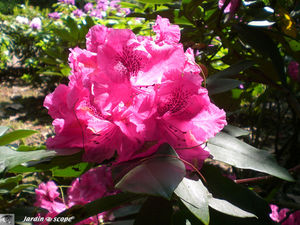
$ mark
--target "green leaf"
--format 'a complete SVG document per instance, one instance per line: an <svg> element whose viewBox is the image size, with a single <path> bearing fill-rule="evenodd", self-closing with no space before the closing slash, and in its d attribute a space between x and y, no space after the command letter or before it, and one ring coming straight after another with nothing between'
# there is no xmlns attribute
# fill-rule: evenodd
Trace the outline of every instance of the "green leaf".
<svg viewBox="0 0 300 225"><path fill-rule="evenodd" d="M6 131L10 128L5 126L0 126L0 136L1 136L6 133Z"/></svg>
<svg viewBox="0 0 300 225"><path fill-rule="evenodd" d="M88 170L90 168L90 164L85 162L84 162L73 165L72 165L68 167L62 169L58 169L56 168L52 169L52 176L57 177L76 177L80 176L83 172Z"/></svg>
<svg viewBox="0 0 300 225"><path fill-rule="evenodd" d="M76 205L64 211L58 215L56 216L59 217L70 217L74 216L75 217L70 224L75 224L89 217L105 211L110 210L119 206L130 202L144 197L144 195L140 195L132 193L120 193L118 194L109 196L98 199L85 205ZM55 225L57 223L53 222L49 224L51 225Z"/></svg>
<svg viewBox="0 0 300 225"><path fill-rule="evenodd" d="M71 68L67 66L65 67L64 67L60 70L61 72L64 76L68 76L70 74L71 70Z"/></svg>
<svg viewBox="0 0 300 225"><path fill-rule="evenodd" d="M22 175L18 175L16 176L3 179L0 179L0 188L2 188L11 183L13 183L17 184L22 180L23 176Z"/></svg>
<svg viewBox="0 0 300 225"><path fill-rule="evenodd" d="M50 75L53 76L51 75L58 76L63 76L63 74L58 72L46 71L42 71L44 72L40 72L44 75Z"/></svg>
<svg viewBox="0 0 300 225"><path fill-rule="evenodd" d="M240 73L240 72L245 70L253 66L254 64L254 62L250 60L244 60L230 66L230 67L226 69L216 73L211 76L208 77L207 82L210 82L210 80L224 78L229 78Z"/></svg>
<svg viewBox="0 0 300 225"><path fill-rule="evenodd" d="M60 29L57 28L53 29L53 32L61 38L62 40L67 41L76 41L76 38L72 36L72 34L66 29Z"/></svg>
<svg viewBox="0 0 300 225"><path fill-rule="evenodd" d="M30 165L30 163L24 163L28 165L25 166L21 165L19 165L9 170L9 172L18 173L32 172L51 171L53 176L62 177L78 177L89 169L90 169L91 165L85 162L82 162L82 152L81 152L74 154L65 156L61 156L61 155L54 157L50 160L45 162L43 159L40 163L39 161L35 161L33 165Z"/></svg>
<svg viewBox="0 0 300 225"><path fill-rule="evenodd" d="M171 202L163 198L159 197L149 196L145 202L142 206L139 213L137 215L135 220L134 225L164 225L171 224L172 215L173 211Z"/></svg>
<svg viewBox="0 0 300 225"><path fill-rule="evenodd" d="M55 156L57 154L55 151L43 150L32 151L26 152L22 152L16 151L4 146L3 146L1 147L0 148L0 173L4 171L4 170L8 170L16 166L26 162L43 159L44 158Z"/></svg>
<svg viewBox="0 0 300 225"><path fill-rule="evenodd" d="M184 178L180 184L178 186L175 191L175 193L181 200L184 205L200 220L206 225L208 225L210 219L209 215L208 198L209 193L205 186L202 184L201 180L196 181L186 178Z"/></svg>
<svg viewBox="0 0 300 225"><path fill-rule="evenodd" d="M22 179L24 177L21 175L16 175L18 176L11 177L4 179L0 179L0 193L4 193L2 194L8 193L15 187L17 186Z"/></svg>
<svg viewBox="0 0 300 225"><path fill-rule="evenodd" d="M216 210L225 214L237 217L243 217L241 218L248 217L257 217L253 214L243 210L227 201L222 199L215 198L211 196L208 198L209 206L212 208Z"/></svg>
<svg viewBox="0 0 300 225"><path fill-rule="evenodd" d="M215 160L221 161L242 169L250 169L266 173L280 178L289 181L295 181L288 172L287 170L277 164L276 160L274 158L269 152L262 150L257 149L223 132L221 132L212 138L208 141L208 147Z"/></svg>
<svg viewBox="0 0 300 225"><path fill-rule="evenodd" d="M274 68L275 67L282 82L285 83L285 79L284 64L283 58L281 56L276 44L274 42L271 37L270 37L260 28L251 27L243 24L235 24L231 27L238 33L239 37L243 42L248 44L263 56L271 59L273 63Z"/></svg>
<svg viewBox="0 0 300 225"><path fill-rule="evenodd" d="M207 86L208 92L210 96L216 94L225 92L237 87L243 83L244 82L238 81L240 80L230 79L224 79L220 78L222 79L215 79L207 80Z"/></svg>
<svg viewBox="0 0 300 225"><path fill-rule="evenodd" d="M238 127L233 126L228 124L228 125L225 126L222 131L227 133L228 134L232 136L237 137L248 135L249 135L249 132L245 130Z"/></svg>
<svg viewBox="0 0 300 225"><path fill-rule="evenodd" d="M74 39L75 40L77 41L78 39L79 31L77 23L72 17L68 16L67 20L66 21L67 25L69 28Z"/></svg>
<svg viewBox="0 0 300 225"><path fill-rule="evenodd" d="M23 152L29 151L44 150L46 150L46 146L45 145L35 146L19 145L17 149L17 151L25 151Z"/></svg>
<svg viewBox="0 0 300 225"><path fill-rule="evenodd" d="M24 190L25 189L29 188L30 187L36 187L36 185L32 184L21 184L19 185L18 185L11 190L11 194L15 194L20 192Z"/></svg>
<svg viewBox="0 0 300 225"><path fill-rule="evenodd" d="M139 165L135 167L131 170L116 184L116 188L126 191L136 193L141 193L164 197L170 199L173 192L185 175L185 165L173 154L176 154L174 150L167 144L162 144L156 154L145 160ZM170 154L167 152L171 152Z"/></svg>
<svg viewBox="0 0 300 225"><path fill-rule="evenodd" d="M0 146L6 145L11 143L15 141L20 139L25 138L32 135L33 134L37 133L37 131L31 130L16 130L9 133L5 134L0 137Z"/></svg>
<svg viewBox="0 0 300 225"><path fill-rule="evenodd" d="M263 225L273 224L269 216L270 210L269 204L260 197L254 192L243 186L237 184L228 178L222 175L219 169L211 165L204 164L201 171L207 182L207 187L214 197L216 198L225 200L243 210L251 213L257 216L257 218L239 218L225 215L214 210L210 210L211 216L211 221L210 225L217 225L222 224L226 225L251 224L265 224ZM219 218L224 218L224 223L219 220ZM232 224L226 221L233 221ZM218 208L221 210L223 208Z"/></svg>
<svg viewBox="0 0 300 225"><path fill-rule="evenodd" d="M85 19L87 28L90 28L95 25L95 23L93 19L89 16L88 15Z"/></svg>

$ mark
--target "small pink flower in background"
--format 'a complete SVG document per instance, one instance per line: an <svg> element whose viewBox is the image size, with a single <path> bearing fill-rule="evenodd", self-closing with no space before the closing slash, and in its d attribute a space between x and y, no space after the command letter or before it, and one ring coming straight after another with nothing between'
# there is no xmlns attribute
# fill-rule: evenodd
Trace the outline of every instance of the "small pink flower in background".
<svg viewBox="0 0 300 225"><path fill-rule="evenodd" d="M291 61L288 66L288 73L293 80L300 82L299 66L299 63L295 61Z"/></svg>
<svg viewBox="0 0 300 225"><path fill-rule="evenodd" d="M51 12L53 13L49 13L48 16L50 18L55 19L59 19L60 18L60 14L57 12Z"/></svg>
<svg viewBox="0 0 300 225"><path fill-rule="evenodd" d="M86 13L92 10L93 8L93 4L89 2L90 3L86 3L84 6L84 10Z"/></svg>
<svg viewBox="0 0 300 225"><path fill-rule="evenodd" d="M82 14L84 14L82 10L78 9L77 9L73 11L72 14L77 17L80 17L84 15Z"/></svg>
<svg viewBox="0 0 300 225"><path fill-rule="evenodd" d="M32 29L36 30L40 30L42 26L42 22L40 18L36 17L34 18L33 18L29 25Z"/></svg>
<svg viewBox="0 0 300 225"><path fill-rule="evenodd" d="M96 168L90 170L72 182L71 186L68 190L64 203L59 196L58 188L54 182L50 181L46 183L41 183L37 189L35 190L36 194L36 199L35 206L45 209L48 211L45 215L37 214L41 216L53 218L63 211L75 205L83 205L102 197L117 193L117 191L113 188L113 184L110 169L109 171L107 167L104 166ZM76 224L96 224L100 221L106 221L110 219L111 215L105 212L86 219ZM45 225L49 223L45 221L37 224Z"/></svg>
<svg viewBox="0 0 300 225"><path fill-rule="evenodd" d="M279 207L275 205L271 204L270 207L272 211L269 216L274 221L280 223L278 222L284 221L280 224L285 225L299 225L300 223L300 210L298 210L292 213L288 216L288 214L290 210L286 208L279 210Z"/></svg>
<svg viewBox="0 0 300 225"><path fill-rule="evenodd" d="M50 212L60 213L62 211L66 209L66 207L62 200L59 196L58 188L54 182L53 181L49 181L46 183L41 183L38 188L38 189L35 190L36 194L36 201L35 206L40 207L46 209Z"/></svg>
<svg viewBox="0 0 300 225"><path fill-rule="evenodd" d="M59 0L57 1L62 3L75 5L75 0Z"/></svg>
<svg viewBox="0 0 300 225"><path fill-rule="evenodd" d="M230 0L229 3L224 10L224 13L229 13L233 16L234 14L238 9L241 3L241 0ZM218 5L220 9L222 8L226 1L227 0L219 0L219 1Z"/></svg>

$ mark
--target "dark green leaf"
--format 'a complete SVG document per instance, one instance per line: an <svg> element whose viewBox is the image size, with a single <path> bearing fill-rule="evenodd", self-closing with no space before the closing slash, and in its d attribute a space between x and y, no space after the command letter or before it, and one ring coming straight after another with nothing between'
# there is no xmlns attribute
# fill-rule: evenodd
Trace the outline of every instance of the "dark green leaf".
<svg viewBox="0 0 300 225"><path fill-rule="evenodd" d="M246 136L244 135L249 135L249 132L245 130L238 127L233 126L228 124L228 125L224 127L222 131L225 132L230 135L235 137Z"/></svg>
<svg viewBox="0 0 300 225"><path fill-rule="evenodd" d="M25 138L32 135L32 134L37 133L37 131L31 130L16 130L9 133L5 134L0 137L0 146L6 145L11 143L15 141L20 139Z"/></svg>
<svg viewBox="0 0 300 225"><path fill-rule="evenodd" d="M18 185L11 190L11 193L14 194L18 193L24 190L25 189L29 188L30 187L36 187L36 185L30 184L21 184L19 185Z"/></svg>
<svg viewBox="0 0 300 225"><path fill-rule="evenodd" d="M215 79L207 80L207 86L208 92L210 96L216 94L225 92L237 87L243 83L244 82L238 81L240 80L230 79L224 79L220 78L222 79Z"/></svg>
<svg viewBox="0 0 300 225"><path fill-rule="evenodd" d="M148 197L148 198L142 206L135 220L134 225L164 225L171 224L172 214L173 213L172 206L171 202L163 198L159 197L155 197L151 196L152 197Z"/></svg>
<svg viewBox="0 0 300 225"><path fill-rule="evenodd" d="M68 30L64 29L60 29L56 28L57 29L53 29L53 32L61 38L62 40L67 41L76 41L76 38L72 36L72 35Z"/></svg>
<svg viewBox="0 0 300 225"><path fill-rule="evenodd" d="M219 72L216 73L211 76L208 77L207 81L209 84L210 80L224 78L229 78L240 73L240 72L245 70L253 66L254 64L254 62L249 60L243 60L245 61L241 61L232 65L228 68Z"/></svg>
<svg viewBox="0 0 300 225"><path fill-rule="evenodd" d="M89 217L105 211L107 211L116 207L144 197L144 195L140 195L131 193L120 193L118 194L101 198L89 203L85 205L76 205L64 211L58 215L56 216L59 217L70 217L74 216L75 218L70 224L75 224ZM54 225L58 223L51 222L50 225Z"/></svg>
<svg viewBox="0 0 300 225"><path fill-rule="evenodd" d="M0 179L0 188L2 188L11 183L17 184L22 180L23 176L22 175L18 175L16 176L3 179Z"/></svg>
<svg viewBox="0 0 300 225"><path fill-rule="evenodd" d="M248 26L240 23L241 24L235 24L232 26L233 28L238 34L241 40L249 45L253 48L259 53L263 56L271 59L273 63L274 67L275 67L282 82L285 83L284 61L283 60L280 54L279 50L274 42L262 29Z"/></svg>
<svg viewBox="0 0 300 225"><path fill-rule="evenodd" d="M175 191L175 193L181 200L184 205L200 220L206 225L208 225L210 219L209 214L208 199L209 193L205 186L202 184L201 180L196 181L186 178L184 178L180 184L178 186Z"/></svg>
<svg viewBox="0 0 300 225"><path fill-rule="evenodd" d="M141 193L164 197L170 199L173 192L183 178L185 174L185 167L183 163L178 159L174 155L175 152L169 145L165 144L157 151L159 152L155 154L148 159L144 160L142 163L131 170L116 184L116 187L122 190L137 193ZM168 151L172 151L172 154L168 154Z"/></svg>
<svg viewBox="0 0 300 225"><path fill-rule="evenodd" d="M44 158L55 156L57 154L55 151L41 150L25 152L19 152L3 146L4 147L0 147L0 173L4 171L4 170L8 170L16 166L26 162L43 159Z"/></svg>
<svg viewBox="0 0 300 225"><path fill-rule="evenodd" d="M216 198L222 199L227 201L245 211L252 213L258 217L256 220L256 218L244 220L239 219L236 221L240 221L240 224L244 224L243 221L257 221L260 223L252 223L255 224L263 224L265 225L270 224L270 220L269 216L270 210L268 203L261 198L252 191L247 188L237 184L228 178L222 175L220 171L216 167L209 165L205 164L201 170L201 171L207 182L207 188L213 195ZM214 213L211 217L211 224L218 224L214 218L215 210L210 211ZM227 223L223 224L231 225ZM231 219L232 217L227 216Z"/></svg>
<svg viewBox="0 0 300 225"><path fill-rule="evenodd" d="M79 31L77 23L72 17L68 16L67 21L66 19L67 25L69 28L74 39L75 40L77 41L78 39Z"/></svg>
<svg viewBox="0 0 300 225"><path fill-rule="evenodd" d="M257 149L225 133L221 132L212 138L208 141L208 147L215 160L218 160L227 163L236 167L246 169L250 169L266 173L280 178L289 181L295 181L288 172L287 170L277 164L276 160L274 158L269 152L262 150Z"/></svg>
<svg viewBox="0 0 300 225"><path fill-rule="evenodd" d="M94 20L89 16L88 15L85 19L87 28L90 28L95 25Z"/></svg>

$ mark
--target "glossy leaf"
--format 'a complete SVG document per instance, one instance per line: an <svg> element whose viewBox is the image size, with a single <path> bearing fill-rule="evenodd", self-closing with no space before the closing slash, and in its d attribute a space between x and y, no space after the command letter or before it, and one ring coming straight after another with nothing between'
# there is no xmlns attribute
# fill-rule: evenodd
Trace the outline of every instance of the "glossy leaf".
<svg viewBox="0 0 300 225"><path fill-rule="evenodd" d="M224 70L220 71L216 73L211 76L208 77L207 82L209 83L211 80L223 78L229 78L240 73L241 72L253 66L254 65L254 61L248 60L245 60L238 62L232 65L228 68Z"/></svg>
<svg viewBox="0 0 300 225"><path fill-rule="evenodd" d="M183 163L178 159L174 155L175 152L169 145L165 144L160 147L160 149L158 152L149 158L145 160L139 165L135 167L131 170L116 184L116 188L118 188L124 191L132 192L137 193L141 193L164 197L170 199L174 190L182 180L185 175L185 167ZM168 150L172 152L172 154L168 154Z"/></svg>
<svg viewBox="0 0 300 225"><path fill-rule="evenodd" d="M225 214L237 217L257 217L253 214L248 212L241 209L237 206L236 206L225 200L212 197L211 195L208 199L209 205L212 208L216 210Z"/></svg>
<svg viewBox="0 0 300 225"><path fill-rule="evenodd" d="M225 92L237 87L243 83L244 82L238 81L240 80L230 79L214 79L212 80L207 80L207 86L208 92L210 96L216 94Z"/></svg>
<svg viewBox="0 0 300 225"><path fill-rule="evenodd" d="M11 143L15 141L20 139L25 138L32 135L33 134L37 133L37 131L31 130L16 130L9 133L5 134L1 136L0 137L0 146L6 145Z"/></svg>
<svg viewBox="0 0 300 225"><path fill-rule="evenodd" d="M23 163L36 160L40 160L44 158L55 156L57 154L55 151L41 150L26 152L21 152L13 150L8 147L3 146L1 147L0 148L0 173L4 171L4 170L8 170L14 167Z"/></svg>
<svg viewBox="0 0 300 225"><path fill-rule="evenodd" d="M206 225L209 224L210 217L209 216L208 198L209 194L208 190L205 187L200 180L197 181L186 178L184 178L180 184L178 186L175 191L175 193L181 200L184 205L200 220Z"/></svg>
<svg viewBox="0 0 300 225"><path fill-rule="evenodd" d="M215 224L217 225L216 221L215 214L220 215L220 217L228 218L228 221L240 221L240 225L241 224L249 224L245 222L253 222L253 224L262 224L266 225L271 224L269 214L271 210L267 202L265 201L255 193L247 188L235 183L231 180L221 174L220 170L215 167L211 165L204 164L204 165L201 171L207 182L207 187L214 197L220 199L225 200L243 210L250 213L254 214L257 218L243 218L243 219L230 216L226 216L222 213L219 213L214 210L210 210L211 216L211 224ZM221 223L222 224L230 225L230 223ZM220 220L217 220L219 223L220 224ZM238 224L237 222L232 224Z"/></svg>
<svg viewBox="0 0 300 225"><path fill-rule="evenodd" d="M10 128L5 126L0 126L0 136L1 136L6 133L6 131Z"/></svg>
<svg viewBox="0 0 300 225"><path fill-rule="evenodd" d="M233 126L228 124L228 125L225 126L222 131L232 136L237 137L248 135L249 135L249 131L247 131L238 127Z"/></svg>
<svg viewBox="0 0 300 225"><path fill-rule="evenodd" d="M276 160L274 158L269 152L262 150L257 149L240 140L225 133L221 132L212 138L208 141L208 147L215 160L218 160L227 163L236 167L246 169L250 169L266 173L280 178L288 181L292 181L294 180L288 172L287 170L277 164Z"/></svg>
<svg viewBox="0 0 300 225"><path fill-rule="evenodd" d="M101 198L89 203L85 205L76 205L64 211L58 215L56 216L59 217L70 217L74 216L75 218L70 224L75 224L91 216L93 216L97 214L114 208L124 204L144 197L144 195L140 195L132 193L120 193L118 194ZM53 222L49 224L51 225L55 225L57 223Z"/></svg>
<svg viewBox="0 0 300 225"><path fill-rule="evenodd" d="M276 45L272 39L261 29L252 27L242 24L236 24L232 26L233 28L238 34L241 40L249 45L253 48L264 57L268 57L272 60L273 64L276 69L281 80L284 84L285 80L284 63L279 51Z"/></svg>

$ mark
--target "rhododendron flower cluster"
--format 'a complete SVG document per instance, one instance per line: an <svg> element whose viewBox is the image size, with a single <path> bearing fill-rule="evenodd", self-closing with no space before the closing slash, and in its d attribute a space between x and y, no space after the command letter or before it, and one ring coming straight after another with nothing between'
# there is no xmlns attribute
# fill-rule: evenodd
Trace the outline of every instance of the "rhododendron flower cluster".
<svg viewBox="0 0 300 225"><path fill-rule="evenodd" d="M300 223L300 210L294 212L289 215L290 210L286 208L279 210L279 207L275 205L271 204L270 207L272 211L271 215L270 213L270 218L274 221L280 223L278 222L283 222L280 224L285 225L299 225Z"/></svg>
<svg viewBox="0 0 300 225"><path fill-rule="evenodd" d="M71 185L67 192L67 197L63 200L59 193L58 188L53 181L49 181L46 183L41 183L37 189L35 190L36 194L36 199L35 206L42 208L48 211L45 215L38 214L44 218L49 217L53 218L66 209L75 205L83 205L90 202L102 197L114 194L117 192L113 189L113 184L110 171L106 166L101 166L90 170L81 176L81 177L74 180ZM108 212L104 212L92 217L86 219L76 224L96 224L101 221L109 220L112 216ZM38 224L47 224L50 222L44 221Z"/></svg>
<svg viewBox="0 0 300 225"><path fill-rule="evenodd" d="M69 57L71 72L68 85L59 85L54 92L48 95L45 100L44 105L53 119L56 136L47 140L47 148L52 149L81 148L85 149L84 160L99 163L111 158L117 153L116 163L150 155L156 150L157 145L147 148L147 143L158 143L167 142L174 148L180 157L192 163L196 166L201 167L203 161L209 156L209 152L203 149L203 144L218 132L226 125L225 112L210 102L207 90L202 85L201 69L195 61L192 49L184 50L180 41L180 28L176 25L171 25L168 20L158 16L156 23L153 29L156 34L155 38L147 36L136 36L131 30L123 29L114 29L99 25L92 27L86 37L86 49L73 48Z"/></svg>

